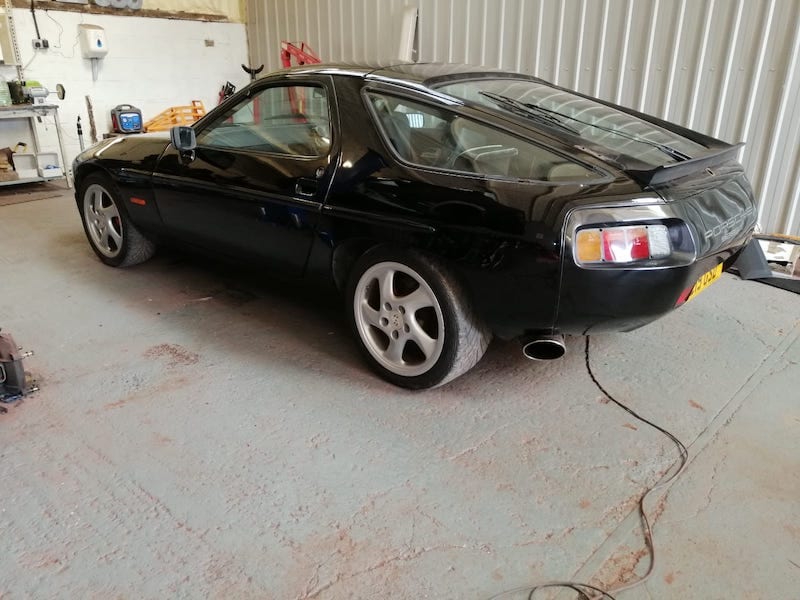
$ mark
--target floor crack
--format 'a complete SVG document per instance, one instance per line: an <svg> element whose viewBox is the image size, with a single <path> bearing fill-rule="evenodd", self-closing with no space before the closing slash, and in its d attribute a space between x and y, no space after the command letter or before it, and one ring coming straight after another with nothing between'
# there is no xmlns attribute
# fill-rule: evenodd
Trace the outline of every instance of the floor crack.
<svg viewBox="0 0 800 600"><path fill-rule="evenodd" d="M347 574L339 572L330 580L322 585L318 585L318 571L309 579L309 583L316 578L317 585L310 589L308 587L295 598L295 600L313 600L336 585L389 566L394 563L415 560L426 553L445 550L476 550L489 551L485 545L478 548L465 545L443 544L434 546L412 549L387 557L363 569Z"/></svg>
<svg viewBox="0 0 800 600"><path fill-rule="evenodd" d="M662 525L682 523L696 518L710 507L712 503L712 496L716 486L718 474L721 469L725 464L727 460L727 455L724 455L722 459L714 466L710 479L710 484L704 498L702 506L693 513L674 520L662 521ZM668 499L671 490L669 490L665 498Z"/></svg>
<svg viewBox="0 0 800 600"><path fill-rule="evenodd" d="M509 427L510 423L507 423L495 429L491 434L472 446L466 448L457 453L447 457L447 460L452 461L474 452L491 441L500 431Z"/></svg>

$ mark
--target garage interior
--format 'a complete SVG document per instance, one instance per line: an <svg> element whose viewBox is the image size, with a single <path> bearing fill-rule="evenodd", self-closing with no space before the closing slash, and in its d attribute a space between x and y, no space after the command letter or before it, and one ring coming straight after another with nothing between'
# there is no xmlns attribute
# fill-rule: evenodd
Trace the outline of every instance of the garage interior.
<svg viewBox="0 0 800 600"><path fill-rule="evenodd" d="M24 360L38 390L0 405L0 473L4 482L0 515L0 598L462 598L515 600L531 597L531 587L555 581L587 583L620 598L796 598L800 574L800 295L729 273L682 308L632 333L567 336L565 357L544 363L527 360L516 341L495 340L474 370L439 388L415 393L392 386L367 371L343 317L342 299L316 287L168 248L146 264L123 270L102 266L87 243L71 187L70 164L82 148L76 125L80 116L85 146L112 130L111 111L120 104L137 107L145 120L198 99L211 111L226 81L240 89L251 79L241 66L279 69L281 41L305 42L326 62L381 63L399 59L474 63L523 72L676 122L730 142L747 142L741 158L759 200L759 227L763 233L800 237L800 5L793 0L733 1L639 0L363 0L179 0L127 6L13 0L5 5L0 75L37 81L58 113L0 120L1 147L56 161L56 171L35 173L31 183L3 179L0 197L0 328L32 355ZM676 436L689 452L681 475L649 494L644 508L654 529L650 547L637 509L643 494L675 473L681 454L671 439L611 401L586 368L613 399ZM109 52L97 60L82 57L80 25L103 29ZM544 589L534 597L583 597L562 587ZM67 90L63 100L53 93L58 82Z"/></svg>

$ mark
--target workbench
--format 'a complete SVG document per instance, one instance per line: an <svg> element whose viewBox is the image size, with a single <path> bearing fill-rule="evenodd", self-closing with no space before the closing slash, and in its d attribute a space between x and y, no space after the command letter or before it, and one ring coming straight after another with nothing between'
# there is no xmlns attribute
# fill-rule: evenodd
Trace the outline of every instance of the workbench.
<svg viewBox="0 0 800 600"><path fill-rule="evenodd" d="M22 119L27 120L31 133L33 147L30 151L36 156L41 152L41 148L37 124L39 118L53 115L58 142L59 152L59 161L63 174L59 176L44 177L40 176L23 178L9 181L0 181L0 186L5 186L54 180L67 177L67 186L71 187L71 181L69 177L69 171L65 162L66 155L58 112L58 106L51 104L20 104L0 108L0 121L15 119ZM12 148L17 140L10 141L6 144L0 142L0 146L7 145ZM2 128L0 128L0 139L3 140Z"/></svg>

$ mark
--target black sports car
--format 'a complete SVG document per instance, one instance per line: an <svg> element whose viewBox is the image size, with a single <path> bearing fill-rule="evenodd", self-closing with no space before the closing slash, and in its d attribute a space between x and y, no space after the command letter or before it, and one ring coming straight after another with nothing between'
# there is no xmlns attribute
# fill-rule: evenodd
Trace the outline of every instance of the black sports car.
<svg viewBox="0 0 800 600"><path fill-rule="evenodd" d="M408 388L436 387L465 372L480 360L492 336L521 339L527 357L556 358L564 353L562 333L633 330L685 303L721 275L751 237L756 217L752 192L733 146L647 115L564 89L530 76L461 65L409 64L389 67L305 66L267 75L240 91L191 127L175 127L170 134L133 135L106 140L79 155L74 164L77 204L89 241L102 262L114 266L129 266L149 259L160 239L178 240L220 254L265 264L296 276L329 278L345 295L348 316L367 361L385 379Z"/></svg>

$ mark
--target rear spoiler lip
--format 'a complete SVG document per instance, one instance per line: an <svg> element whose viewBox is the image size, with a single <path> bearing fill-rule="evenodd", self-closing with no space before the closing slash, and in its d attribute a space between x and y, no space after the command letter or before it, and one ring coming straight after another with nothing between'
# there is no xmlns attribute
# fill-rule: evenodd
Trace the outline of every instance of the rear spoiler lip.
<svg viewBox="0 0 800 600"><path fill-rule="evenodd" d="M626 169L625 173L643 186L652 186L662 184L721 164L735 157L745 143L739 143L734 145L727 145L720 149L715 149L710 152L696 158L660 166L649 170Z"/></svg>

